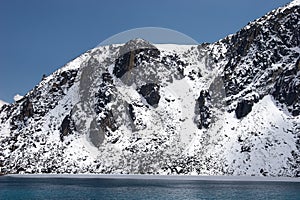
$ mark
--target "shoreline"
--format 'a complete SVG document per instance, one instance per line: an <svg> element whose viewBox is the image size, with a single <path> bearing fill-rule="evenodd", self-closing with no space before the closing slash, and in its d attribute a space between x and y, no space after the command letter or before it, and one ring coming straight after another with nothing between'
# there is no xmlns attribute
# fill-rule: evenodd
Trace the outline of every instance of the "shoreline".
<svg viewBox="0 0 300 200"><path fill-rule="evenodd" d="M300 182L300 178L294 177L274 177L252 176L204 176L200 175L196 176L190 175L145 175L131 174L133 175L125 174L7 174L0 177L26 178L72 178L95 179L118 179L141 180L165 180L188 181L229 181L252 182Z"/></svg>

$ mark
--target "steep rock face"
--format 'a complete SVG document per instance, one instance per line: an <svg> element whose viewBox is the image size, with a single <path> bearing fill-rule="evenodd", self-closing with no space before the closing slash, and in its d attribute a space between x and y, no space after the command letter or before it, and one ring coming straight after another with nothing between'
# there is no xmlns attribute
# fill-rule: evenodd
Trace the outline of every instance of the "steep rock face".
<svg viewBox="0 0 300 200"><path fill-rule="evenodd" d="M235 112L237 118L239 119L246 116L247 114L251 112L253 104L254 103L250 101L250 102L245 100L241 100L243 101L238 102Z"/></svg>
<svg viewBox="0 0 300 200"><path fill-rule="evenodd" d="M199 96L197 100L196 109L196 114L199 114L200 119L197 125L199 129L206 128L208 128L210 123L210 118L211 114L208 106L207 105L207 101L209 98L210 97L208 91L201 91Z"/></svg>
<svg viewBox="0 0 300 200"><path fill-rule="evenodd" d="M300 59L298 59L296 63L293 67L282 72L277 78L276 82L272 91L273 91L272 95L273 95L275 99L279 101L281 103L283 103L288 106L289 113L290 111L294 117L300 115L300 84L299 79L300 81Z"/></svg>
<svg viewBox="0 0 300 200"><path fill-rule="evenodd" d="M279 85L280 74L284 74L285 77L292 66L294 69L294 74L297 75L296 62L300 54L298 50L300 43L300 36L298 31L300 27L299 22L299 14L300 10L299 6L294 6L294 7L282 8L272 11L265 16L248 25L236 34L228 37L222 41L226 44L230 44L226 56L229 60L224 69L224 83L227 96L246 96L252 93L256 93L261 98L267 94L270 94L274 84Z"/></svg>
<svg viewBox="0 0 300 200"><path fill-rule="evenodd" d="M76 131L73 120L71 119L70 115L67 115L63 120L61 125L60 128L60 139L63 140L64 136L68 136L68 135L73 133L73 131Z"/></svg>
<svg viewBox="0 0 300 200"><path fill-rule="evenodd" d="M148 104L154 107L157 107L158 104L160 99L159 90L159 85L152 83L147 84L142 86L141 87L138 92L145 98Z"/></svg>
<svg viewBox="0 0 300 200"><path fill-rule="evenodd" d="M141 56L143 57L139 58L147 61L145 62L150 61L146 59L150 57L158 57L160 52L159 51L158 49L154 48L152 49L138 49L127 52L123 54L116 60L115 65L113 72L116 77L119 78L123 77L124 75L135 67L135 64L138 58L135 56L138 54L143 53L149 56ZM126 79L130 79L130 77L129 77Z"/></svg>
<svg viewBox="0 0 300 200"><path fill-rule="evenodd" d="M100 47L90 50L47 77L29 93L13 104L3 106L0 110L0 173L71 173L176 174L284 176L300 176L300 167L299 70L299 4L292 4L273 11L261 18L249 24L239 32L213 44L190 45L155 45L141 39L131 40L125 44Z"/></svg>

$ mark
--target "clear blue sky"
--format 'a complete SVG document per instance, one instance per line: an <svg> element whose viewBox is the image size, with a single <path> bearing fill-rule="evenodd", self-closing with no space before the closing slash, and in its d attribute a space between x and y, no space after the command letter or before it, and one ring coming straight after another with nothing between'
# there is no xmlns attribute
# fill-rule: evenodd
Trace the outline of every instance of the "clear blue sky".
<svg viewBox="0 0 300 200"><path fill-rule="evenodd" d="M278 7L286 4L290 0L183 0L179 1L173 0L118 0L4 0L0 0L0 99L11 102L14 95L18 93L23 95L33 88L41 79L43 74L48 75L82 53L96 46L104 40L113 35L129 29L141 27L162 27L172 29L186 34L199 42L213 42L237 31L251 21Z"/></svg>

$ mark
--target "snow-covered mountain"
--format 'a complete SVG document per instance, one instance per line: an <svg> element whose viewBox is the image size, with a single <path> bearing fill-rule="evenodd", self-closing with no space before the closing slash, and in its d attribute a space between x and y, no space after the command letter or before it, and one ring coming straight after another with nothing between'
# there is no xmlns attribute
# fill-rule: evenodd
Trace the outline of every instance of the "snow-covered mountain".
<svg viewBox="0 0 300 200"><path fill-rule="evenodd" d="M41 81L34 89L13 104L3 106L0 110L0 173L67 173L176 174L227 175L300 176L300 21L300 4L297 0L284 7L272 11L263 17L249 24L238 32L212 44L190 45L152 44L141 39L134 39L126 43L94 48L83 54Z"/></svg>
<svg viewBox="0 0 300 200"><path fill-rule="evenodd" d="M0 108L4 105L8 104L7 103L1 100L0 101Z"/></svg>

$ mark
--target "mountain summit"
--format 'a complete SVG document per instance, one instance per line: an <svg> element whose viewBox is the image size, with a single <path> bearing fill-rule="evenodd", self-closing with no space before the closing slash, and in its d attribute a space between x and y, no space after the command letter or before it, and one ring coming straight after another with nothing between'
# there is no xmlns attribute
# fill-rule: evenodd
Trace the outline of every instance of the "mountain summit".
<svg viewBox="0 0 300 200"><path fill-rule="evenodd" d="M92 173L115 174L173 174L281 176L300 177L300 42L300 9L299 0L296 0L284 7L275 10L249 24L238 32L212 44L186 45L151 44L143 39L135 39L123 44L98 47L88 51L44 79L26 95L12 104L0 107L0 172L4 174L9 173Z"/></svg>

